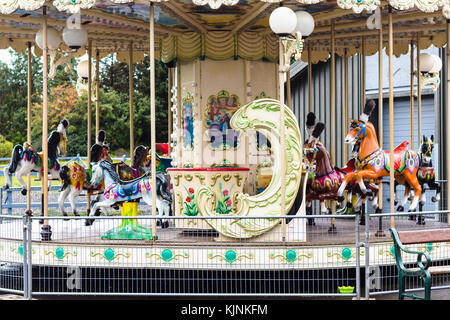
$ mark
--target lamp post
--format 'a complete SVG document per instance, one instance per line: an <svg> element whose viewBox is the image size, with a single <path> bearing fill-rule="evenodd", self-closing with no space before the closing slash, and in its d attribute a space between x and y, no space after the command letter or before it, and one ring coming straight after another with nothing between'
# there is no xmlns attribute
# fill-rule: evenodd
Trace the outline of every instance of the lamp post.
<svg viewBox="0 0 450 320"><path fill-rule="evenodd" d="M314 30L314 21L307 12L295 13L291 8L280 6L272 12L269 19L269 23L271 30L279 36L279 89L280 111L280 144L281 150L286 150L285 128L284 91L284 83L286 74L289 70L290 66L291 57L294 56L296 61L300 59L303 48L302 31L306 32L308 36ZM286 154L282 151L281 158L281 208L280 212L282 215L286 214ZM286 241L286 222L284 218L282 221L282 240Z"/></svg>

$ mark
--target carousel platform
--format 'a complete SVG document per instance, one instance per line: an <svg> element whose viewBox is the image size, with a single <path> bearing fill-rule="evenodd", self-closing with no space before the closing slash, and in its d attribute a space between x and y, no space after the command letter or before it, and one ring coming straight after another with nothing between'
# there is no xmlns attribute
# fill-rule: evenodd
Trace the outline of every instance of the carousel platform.
<svg viewBox="0 0 450 320"><path fill-rule="evenodd" d="M275 234L272 241L266 236L263 241L232 240L228 241L218 240L217 233L212 230L208 232L186 231L180 228L175 228L172 220L168 228L157 227L157 240L119 240L101 239L102 235L119 224L119 219L97 219L92 226L84 226L85 219L81 218L66 220L49 220L52 233L51 241L41 241L41 225L38 220L33 219L32 230L33 264L46 265L70 265L110 267L111 266L157 268L176 268L237 269L282 269L295 267L300 268L320 268L349 267L355 265L355 223L353 219L335 219L336 233L329 233L330 219L321 219L316 217L314 226L306 225L306 242L279 241L279 236ZM23 233L21 219L4 221L0 225L0 260L21 263L23 258L21 250ZM393 243L389 232L390 218L383 218L383 236L376 235L379 224L378 218L369 220L370 230L370 260L378 264L395 264L391 249ZM432 229L446 227L447 223L426 219L426 226L421 226L405 217L395 219L395 227L400 230L408 230L428 228ZM365 225L359 225L360 233L360 242L364 241ZM144 227L151 229L151 220L141 220L140 224ZM364 259L365 252L361 249L360 258Z"/></svg>
<svg viewBox="0 0 450 320"><path fill-rule="evenodd" d="M41 224L35 219L32 225L32 258L33 292L74 292L120 293L189 294L232 293L247 294L264 293L317 293L338 292L338 287L355 285L358 253L355 249L355 223L353 219L336 219L336 234L329 234L330 219L315 218L315 226L307 226L307 242L253 241L218 241L215 232L197 234L191 231L187 233L173 226L173 220L168 228L157 227L158 240L102 240L100 236L118 224L118 220L98 219L89 227L84 225L85 219L49 220L52 230L52 241L40 241ZM23 269L22 219L4 221L0 226L0 262L0 282L12 276L20 279ZM378 219L370 219L370 251L360 247L359 258L361 275L363 280L365 256L369 254L370 265L379 267L381 277L395 283L395 262L392 249L393 244L389 233L390 219L385 217L383 225L384 237L375 237L378 226ZM433 261L446 261L450 259L449 243L440 243L432 246L420 245L413 249L426 250L431 254ZM448 225L428 218L425 226L419 226L413 221L397 218L396 229L439 228ZM364 225L360 225L360 241L364 241ZM150 220L142 220L141 225L151 229ZM78 281L72 282L74 274L78 276ZM416 258L411 256L411 263Z"/></svg>

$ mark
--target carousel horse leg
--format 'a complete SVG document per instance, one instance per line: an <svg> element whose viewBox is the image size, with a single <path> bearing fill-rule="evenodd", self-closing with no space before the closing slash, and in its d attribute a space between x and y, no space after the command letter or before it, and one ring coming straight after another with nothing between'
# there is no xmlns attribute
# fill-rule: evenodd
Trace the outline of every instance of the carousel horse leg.
<svg viewBox="0 0 450 320"><path fill-rule="evenodd" d="M436 191L436 195L431 198L432 202L436 202L440 200L441 187L440 184L435 182L435 180L434 180L429 183L430 189L431 189Z"/></svg>
<svg viewBox="0 0 450 320"><path fill-rule="evenodd" d="M419 201L419 199L422 193L422 188L419 183L417 179L417 171L416 169L412 175L407 169L404 175L406 180L406 181L414 190L414 197L412 202L408 211L413 213L416 209Z"/></svg>
<svg viewBox="0 0 450 320"><path fill-rule="evenodd" d="M325 200L321 200L320 202L321 212L323 214L327 214L329 213L329 209L327 208L325 204Z"/></svg>
<svg viewBox="0 0 450 320"><path fill-rule="evenodd" d="M365 225L365 215L362 215L362 206L367 197L364 196L360 196L355 205L355 214L360 214L360 225Z"/></svg>
<svg viewBox="0 0 450 320"><path fill-rule="evenodd" d="M399 206L397 207L397 211L402 212L404 211L404 206L405 206L409 196L410 192L411 189L410 189L409 185L406 184L405 187L404 195L401 201Z"/></svg>
<svg viewBox="0 0 450 320"><path fill-rule="evenodd" d="M95 202L93 206L92 205L89 214L89 216L96 216L100 215L100 208L103 207L111 207L115 203L109 200L105 200L100 202ZM85 224L85 226L91 226L93 223L95 219L86 219Z"/></svg>
<svg viewBox="0 0 450 320"><path fill-rule="evenodd" d="M77 198L80 194L81 193L81 189L79 190L77 190L74 188L69 195L69 201L71 205L72 211L74 216L79 216L79 214L77 212L75 202L76 196Z"/></svg>
<svg viewBox="0 0 450 320"><path fill-rule="evenodd" d="M18 180L22 187L21 194L25 196L27 193L27 185L23 179L23 175L24 176L29 173L27 172L25 172L24 167L22 167L18 170L16 170L16 179Z"/></svg>
<svg viewBox="0 0 450 320"><path fill-rule="evenodd" d="M312 215L312 202L310 201L306 203L306 215ZM314 218L309 218L307 219L308 225L313 226L315 225Z"/></svg>
<svg viewBox="0 0 450 320"><path fill-rule="evenodd" d="M71 186L68 186L66 189L61 192L58 198L58 202L59 208L60 213L64 215L62 216L67 216L67 215L64 208L64 204L65 200L70 192L71 192ZM69 219L64 219L67 220Z"/></svg>

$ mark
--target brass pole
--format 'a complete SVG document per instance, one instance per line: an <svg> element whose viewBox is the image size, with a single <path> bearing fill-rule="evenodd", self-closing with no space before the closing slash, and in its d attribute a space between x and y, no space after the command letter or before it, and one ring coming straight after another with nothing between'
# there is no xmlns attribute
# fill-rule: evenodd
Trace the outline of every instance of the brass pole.
<svg viewBox="0 0 450 320"><path fill-rule="evenodd" d="M130 156L131 160L133 157L133 153L135 148L134 135L134 100L133 102L134 96L134 81L133 76L134 72L133 61L133 43L134 42L130 41L129 50L129 116L130 126L129 130L130 138L129 136L130 142Z"/></svg>
<svg viewBox="0 0 450 320"><path fill-rule="evenodd" d="M331 139L330 143L331 147L330 154L330 158L332 166L334 167L335 163L336 145L335 147L336 135L336 114L335 89L335 29L334 19L331 23L331 67L330 76L331 80L330 97L330 108L331 113L330 117L331 127ZM328 231L331 233L336 233L335 218L331 218L331 225ZM335 213L335 201L331 201L331 214L334 215Z"/></svg>
<svg viewBox="0 0 450 320"><path fill-rule="evenodd" d="M348 119L348 64L347 49L345 49L344 52L344 108L343 106L344 111L344 115L343 119L344 125L343 124L344 129L344 133L345 135L348 131L348 127L347 123ZM348 160L348 146L344 146L344 163L346 164Z"/></svg>
<svg viewBox="0 0 450 320"><path fill-rule="evenodd" d="M419 77L420 71L420 32L418 32L417 35L417 46L416 50L417 50L416 56L417 64L417 76L418 74L417 81L417 112L418 120L417 124L418 136L418 147L420 147L421 127L421 98L421 92L422 90L420 81Z"/></svg>
<svg viewBox="0 0 450 320"><path fill-rule="evenodd" d="M365 103L366 97L366 91L365 93L366 87L366 66L365 47L365 38L363 35L362 40L362 72L363 70L362 77L362 105L366 104Z"/></svg>
<svg viewBox="0 0 450 320"><path fill-rule="evenodd" d="M171 143L172 127L173 123L171 122L173 121L172 116L172 94L173 78L172 73L173 69L172 68L168 68L168 153L170 157L171 150L171 146L170 148Z"/></svg>
<svg viewBox="0 0 450 320"><path fill-rule="evenodd" d="M388 22L389 46L389 50L388 54L389 58L389 122L390 154L389 158L391 170L390 171L390 212L393 213L395 209L394 202L394 163L394 129L394 105L393 82L393 32L392 13L392 9L389 5ZM391 215L391 227L394 227L395 225L394 217Z"/></svg>
<svg viewBox="0 0 450 320"><path fill-rule="evenodd" d="M381 149L383 145L383 112L384 114L383 105L383 27L381 13L382 15L382 8L380 8L380 19L378 49L378 86L379 90L378 95L378 122L379 142ZM378 213L381 213L383 208L383 185L381 181L378 185ZM382 216L379 219L379 227L374 236L381 237L385 236L382 226Z"/></svg>
<svg viewBox="0 0 450 320"><path fill-rule="evenodd" d="M446 99L447 99L446 104L446 124L450 124L450 101L449 97L450 91L450 20L447 20L447 30L446 28L447 36L446 57L447 61L446 66L447 76ZM447 184L446 188L447 200L447 210L450 210L450 186L449 188L450 182L450 149L447 145L446 152L446 176ZM450 129L448 125L446 127L446 142L450 141ZM450 212L447 216L447 222L450 226Z"/></svg>
<svg viewBox="0 0 450 320"><path fill-rule="evenodd" d="M150 115L151 137L151 168L152 186L151 190L152 194L152 216L156 216L156 151L156 134L155 121L156 117L155 98L155 49L154 40L155 36L154 31L154 5L152 1L150 4ZM153 240L156 236L156 220L152 220L152 230Z"/></svg>
<svg viewBox="0 0 450 320"><path fill-rule="evenodd" d="M411 148L414 149L414 43L412 40L410 46L410 138ZM419 138L420 140L420 135Z"/></svg>
<svg viewBox="0 0 450 320"><path fill-rule="evenodd" d="M292 109L291 96L291 86L290 75L290 71L289 69L286 73L286 100L287 106L291 109Z"/></svg>
<svg viewBox="0 0 450 320"><path fill-rule="evenodd" d="M28 144L31 144L31 116L32 118L31 108L32 100L31 102L32 86L32 78L31 57L32 53L31 52L31 42L27 42L28 51L27 80L27 140ZM27 179L27 213L31 216L31 174L28 174Z"/></svg>
<svg viewBox="0 0 450 320"><path fill-rule="evenodd" d="M279 82L280 111L280 135L281 157L280 162L281 160L281 215L284 215L286 210L285 200L286 192L286 165L285 161L286 157L285 152L286 148L285 133L285 125L284 127L285 120L284 99L285 101L284 90L284 76L286 73L281 71L281 69L284 64L284 54L283 41L280 36L279 45L279 61L280 67L278 76ZM285 241L286 239L286 220L282 218L282 240Z"/></svg>
<svg viewBox="0 0 450 320"><path fill-rule="evenodd" d="M48 27L47 16L47 7L43 6L43 14L44 18L43 25L43 86L43 100L42 123L42 147L43 151L42 160L43 171L42 176L42 189L43 193L42 206L43 206L42 211L44 217L48 217L48 55L47 32ZM51 240L51 228L47 220L44 219L41 234L42 241L47 241Z"/></svg>
<svg viewBox="0 0 450 320"><path fill-rule="evenodd" d="M99 97L100 83L100 79L99 68L100 62L99 49L97 49L96 52L96 107L95 116L96 114L95 123L96 131L97 135L100 129L100 101Z"/></svg>
<svg viewBox="0 0 450 320"><path fill-rule="evenodd" d="M308 112L312 112L312 69L311 54L312 50L311 49L311 45L308 45Z"/></svg>
<svg viewBox="0 0 450 320"><path fill-rule="evenodd" d="M87 114L88 117L87 122L87 151L88 163L88 167L91 168L91 155L90 151L91 147L91 139L92 117L92 65L91 67L92 59L92 40L89 40L88 45L88 91ZM90 203L91 195L89 191L87 194L87 209L89 213L91 207Z"/></svg>

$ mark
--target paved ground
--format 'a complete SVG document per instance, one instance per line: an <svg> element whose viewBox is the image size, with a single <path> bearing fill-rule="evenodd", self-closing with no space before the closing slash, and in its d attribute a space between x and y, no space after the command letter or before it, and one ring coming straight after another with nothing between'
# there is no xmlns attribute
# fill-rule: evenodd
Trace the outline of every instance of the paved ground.
<svg viewBox="0 0 450 320"><path fill-rule="evenodd" d="M439 290L432 290L431 295L432 300L450 300L450 289L443 289ZM0 300L24 300L23 296L19 295L4 293L0 293ZM371 297L375 300L398 300L398 294L387 294L385 295L378 295ZM50 300L55 299L55 297L49 296L44 297L33 297L33 300ZM335 298L320 298L319 300L348 300L351 298L345 298L341 299ZM299 298L299 300L318 300L312 298ZM72 299L68 296L64 296L63 297L59 297L56 299ZM423 295L423 291L414 292L419 295ZM78 296L74 299L84 299ZM94 299L103 300L99 297ZM412 300L407 298L404 300ZM203 298L196 298L200 300ZM92 300L92 297L88 298ZM132 297L127 299L133 299Z"/></svg>

